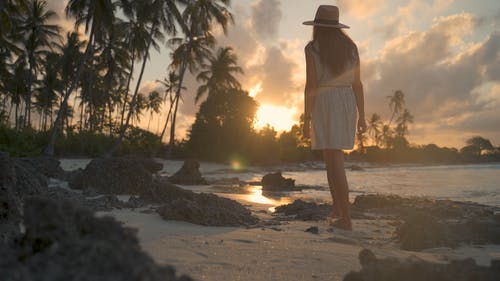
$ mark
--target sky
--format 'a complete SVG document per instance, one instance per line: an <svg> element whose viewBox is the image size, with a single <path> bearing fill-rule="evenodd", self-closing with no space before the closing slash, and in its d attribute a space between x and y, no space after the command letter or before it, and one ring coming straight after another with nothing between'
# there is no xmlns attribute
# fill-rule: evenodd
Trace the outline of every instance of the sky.
<svg viewBox="0 0 500 281"><path fill-rule="evenodd" d="M443 146L463 147L467 138L478 135L489 138L495 146L500 144L500 0L365 0L361 1L347 0L330 1L302 0L233 0L230 9L235 19L227 35L217 32L218 45L233 47L245 74L238 76L243 86L261 105L255 126L261 127L268 123L278 130L285 130L298 121L300 115L303 111L303 92L305 81L305 68L304 47L311 38L312 28L301 23L313 19L318 6L322 4L337 5L340 10L340 21L350 26L347 32L357 44L360 54L362 80L365 92L365 110L367 118L373 113L378 113L385 119L391 118L387 99L396 89L405 92L406 105L416 121L410 127L409 142L416 144L434 143ZM145 71L141 92L147 93L153 89L162 90L154 80L166 77L170 50L163 46L159 53L154 51ZM182 138L194 120L198 107L193 100L198 84L192 75L188 75L180 109L177 135ZM49 0L49 6L60 14L63 9L66 0ZM62 25L70 28L71 24L64 17L60 19ZM147 113L140 125L147 126ZM153 130L160 123L153 120Z"/></svg>

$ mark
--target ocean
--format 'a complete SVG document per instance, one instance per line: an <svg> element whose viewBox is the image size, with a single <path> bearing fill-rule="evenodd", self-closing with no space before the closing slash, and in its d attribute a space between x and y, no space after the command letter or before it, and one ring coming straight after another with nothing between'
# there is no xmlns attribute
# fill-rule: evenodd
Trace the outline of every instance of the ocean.
<svg viewBox="0 0 500 281"><path fill-rule="evenodd" d="M500 207L500 163L488 164L454 165L367 167L362 171L346 170L350 191L350 197L351 203L358 194L393 194L403 196L423 196L431 198L473 202ZM285 177L294 178L297 185L308 185L320 187L316 189L308 189L298 192L292 192L263 194L260 186L250 186L240 189L211 186L182 186L186 188L203 192L210 192L245 201L275 206L293 201L300 198L317 202L330 202L331 200L323 163L313 163L305 165L295 165L279 167ZM228 178L237 178L241 181L260 181L263 175L277 168L240 167L234 170L228 165L202 162L200 168L202 175L210 181ZM157 159L164 167L160 174L171 175L181 167L183 162ZM91 159L64 159L61 161L64 169L69 170L84 167Z"/></svg>
<svg viewBox="0 0 500 281"><path fill-rule="evenodd" d="M367 168L363 171L346 171L350 190L351 201L356 195L377 193L384 194L393 194L403 196L423 196L438 199L447 199L459 201L469 201L489 205L500 206L500 163L496 164L453 165L433 166L401 167ZM317 185L325 188L322 190L303 191L305 197L330 200L325 171L311 170L312 171L285 172L284 176L296 179L296 184Z"/></svg>

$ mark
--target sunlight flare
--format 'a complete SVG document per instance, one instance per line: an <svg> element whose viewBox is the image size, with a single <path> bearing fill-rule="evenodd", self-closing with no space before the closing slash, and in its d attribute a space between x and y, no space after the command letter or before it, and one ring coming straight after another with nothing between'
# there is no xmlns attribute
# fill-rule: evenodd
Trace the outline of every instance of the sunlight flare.
<svg viewBox="0 0 500 281"><path fill-rule="evenodd" d="M296 114L296 109L291 107L279 106L267 104L262 104L259 108L256 115L255 128L260 129L268 125L269 125L278 131L282 131L289 130L297 121L293 118Z"/></svg>
<svg viewBox="0 0 500 281"><path fill-rule="evenodd" d="M262 82L260 82L258 83L251 88L250 88L249 92L249 96L254 97L262 91Z"/></svg>

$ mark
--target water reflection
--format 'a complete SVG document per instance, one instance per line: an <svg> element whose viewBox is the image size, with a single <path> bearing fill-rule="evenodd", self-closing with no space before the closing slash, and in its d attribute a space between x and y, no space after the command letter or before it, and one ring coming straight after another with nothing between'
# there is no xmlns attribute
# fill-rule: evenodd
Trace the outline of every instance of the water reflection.
<svg viewBox="0 0 500 281"><path fill-rule="evenodd" d="M262 190L262 186L222 186L212 186L212 191L215 191L216 194L245 203L265 205L269 205L272 209L277 206L291 203L293 201L289 193L275 192L266 192Z"/></svg>
<svg viewBox="0 0 500 281"><path fill-rule="evenodd" d="M249 193L247 198L247 201L254 203L270 205L277 206L291 203L291 199L289 197L285 197L284 198L283 193L269 192L263 192L262 187L260 186L251 186L247 187L249 191Z"/></svg>

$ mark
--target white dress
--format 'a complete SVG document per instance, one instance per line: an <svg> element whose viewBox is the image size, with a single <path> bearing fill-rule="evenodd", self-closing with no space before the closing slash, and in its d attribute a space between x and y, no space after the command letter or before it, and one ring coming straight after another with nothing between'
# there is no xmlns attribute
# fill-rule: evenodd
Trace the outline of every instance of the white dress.
<svg viewBox="0 0 500 281"><path fill-rule="evenodd" d="M355 138L357 119L357 108L355 95L352 86L354 79L354 60L357 59L357 51L352 65L343 73L334 77L327 68L320 62L319 53L314 51L314 45L310 43L307 48L313 53L318 87L315 96L314 106L312 113L312 130L311 135L312 149L318 150L329 149L344 149L348 150L353 148Z"/></svg>

